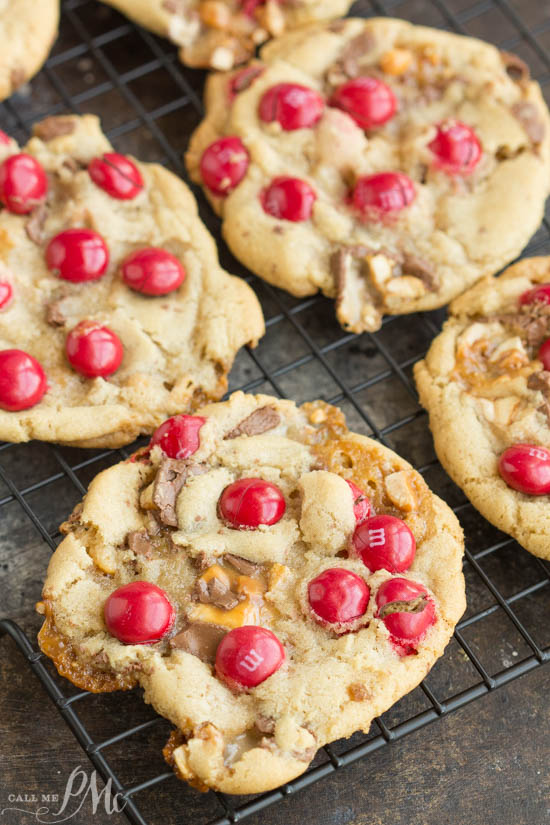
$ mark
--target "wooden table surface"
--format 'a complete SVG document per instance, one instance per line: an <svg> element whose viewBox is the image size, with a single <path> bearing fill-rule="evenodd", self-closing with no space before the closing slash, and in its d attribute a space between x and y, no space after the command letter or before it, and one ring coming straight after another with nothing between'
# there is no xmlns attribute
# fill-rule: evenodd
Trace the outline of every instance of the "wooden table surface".
<svg viewBox="0 0 550 825"><path fill-rule="evenodd" d="M550 668L547 664L472 703L246 820L249 825L517 825L550 825ZM66 820L81 825L124 825L125 815L106 812L103 803L95 811L90 796L72 799L63 814L56 816L71 773L81 766L90 777L91 765L11 639L0 637L0 825ZM128 103L128 97L113 90L105 69L105 55L116 72L131 72L155 57L137 31L126 33L122 17L92 0L68 0L55 55L74 48L76 56L39 75L25 92L12 100L11 109L0 108L0 127L25 135L15 115L29 119L63 104L59 82L68 94L84 94L98 83L101 92L89 94L80 107L102 115L105 128L113 132L116 148L153 161L162 154L152 134ZM465 628L463 635L491 675L506 670L531 654L527 644L500 609L481 577L488 575L542 648L550 646L550 588L546 569L478 516L441 470L435 467L426 477L431 486L452 504L457 505L471 551L498 546L479 561L482 575L467 562L468 618L486 610L486 618ZM550 76L550 64L542 50L549 47L550 3L537 0L496 0L474 4L472 0L362 0L353 9L358 13L387 10L418 23L446 26L449 12L462 14L464 30L518 51L545 80ZM0 615L15 619L34 640L40 621L32 607L39 598L50 551L18 502L8 499L9 489L0 480ZM49 447L34 445L12 447L0 452L0 467L25 495L25 500L51 536L81 496ZM389 433L388 442L417 466L434 461L433 448L425 418L414 418L420 411L394 375L356 397L381 428L410 413L412 424ZM204 825L222 813L214 794L200 795L172 777L137 796L141 812L151 825ZM156 121L179 158L198 116L187 104L171 106L181 92L167 72L153 71L130 87L146 111L166 101L166 113ZM104 751L126 786L139 783L167 770L159 753L171 726L160 722ZM155 717L133 693L87 698L74 705L96 742ZM388 367L372 340L365 336L340 347L333 365L340 379L351 384ZM443 700L479 681L479 676L455 641L429 677L431 689ZM375 336L399 361L418 357L425 350L431 335L421 320L398 319ZM309 351L290 325L273 325L256 353L271 370ZM300 400L320 395L330 399L335 387L315 362L279 378L284 392ZM330 302L321 302L300 317L315 342L335 340L339 334ZM119 26L121 39L103 39L103 56L79 51L82 34L74 24L76 18L91 35L101 37ZM419 689L388 714L388 724L405 719L428 705ZM245 352L237 360L230 384L236 388L259 374ZM112 459L104 458L76 472L83 486ZM518 37L514 11L539 35L537 40ZM256 282L267 318L281 310ZM57 455L73 466L90 454L62 449ZM203 75L197 71L185 73L194 90L200 95ZM537 254L550 252L548 231L538 234ZM221 245L222 262L235 273L241 271ZM214 230L216 225L203 201L201 212ZM54 478L42 489L27 489L45 478ZM353 426L365 426L350 408ZM42 796L59 796L58 801L42 801ZM285 306L294 306L287 296L280 297ZM72 688L58 679L69 696ZM36 815L42 805L51 810Z"/></svg>

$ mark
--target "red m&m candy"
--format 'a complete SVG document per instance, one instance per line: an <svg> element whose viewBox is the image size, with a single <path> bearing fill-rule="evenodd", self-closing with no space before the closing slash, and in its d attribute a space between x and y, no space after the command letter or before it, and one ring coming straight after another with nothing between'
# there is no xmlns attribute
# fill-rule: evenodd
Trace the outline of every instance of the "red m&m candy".
<svg viewBox="0 0 550 825"><path fill-rule="evenodd" d="M9 411L18 411L30 408L41 400L47 389L47 381L43 368L34 357L19 349L7 349L0 351L0 408Z"/></svg>
<svg viewBox="0 0 550 825"><path fill-rule="evenodd" d="M378 515L369 518L357 527L352 538L352 544L354 551L372 572L381 569L385 569L393 573L402 572L408 569L413 562L416 550L416 542L413 534L405 522L391 515Z"/></svg>
<svg viewBox="0 0 550 825"><path fill-rule="evenodd" d="M8 156L0 165L0 202L11 212L17 214L28 214L33 208L44 200L48 191L48 182L46 174L40 163L31 155L24 153Z"/></svg>
<svg viewBox="0 0 550 825"><path fill-rule="evenodd" d="M165 591L150 582L144 581L136 581L120 587L109 596L104 605L104 617L108 631L124 644L145 644L157 642L171 629L175 618L175 611Z"/></svg>
<svg viewBox="0 0 550 825"><path fill-rule="evenodd" d="M230 136L221 138L213 142L204 152L200 161L200 171L203 182L212 193L220 197L226 196L239 184L246 174L249 164L249 153L239 137Z"/></svg>
<svg viewBox="0 0 550 825"><path fill-rule="evenodd" d="M519 305L530 305L539 302L545 304L550 304L550 283L542 283L526 291L519 296Z"/></svg>
<svg viewBox="0 0 550 825"><path fill-rule="evenodd" d="M289 177L280 177L273 180L269 186L262 193L261 200L264 211L273 217L294 222L300 222L308 220L311 216L317 195L308 183L300 179Z"/></svg>
<svg viewBox="0 0 550 825"><path fill-rule="evenodd" d="M123 356L123 349L121 341L112 330L94 321L84 320L69 332L66 339L66 353L71 366L78 372L87 377L105 377L114 373L120 366Z"/></svg>
<svg viewBox="0 0 550 825"><path fill-rule="evenodd" d="M381 618L392 636L399 640L408 641L418 640L435 621L435 606L426 589L423 585L403 578L396 578L385 581L380 587L376 596L376 603L378 607L377 618Z"/></svg>
<svg viewBox="0 0 550 825"><path fill-rule="evenodd" d="M341 568L331 568L324 571L308 583L308 599L315 617L326 623L349 623L362 616L366 611L370 595L369 587L361 577L351 571Z"/></svg>
<svg viewBox="0 0 550 825"><path fill-rule="evenodd" d="M124 155L118 153L110 152L92 160L88 167L88 172L93 182L113 198L127 200L135 198L144 187L143 177L134 162Z"/></svg>
<svg viewBox="0 0 550 825"><path fill-rule="evenodd" d="M352 193L352 204L359 210L369 216L376 217L381 214L402 210L411 204L416 199L416 192L414 184L408 176L402 173L392 172L383 172L359 178Z"/></svg>
<svg viewBox="0 0 550 825"><path fill-rule="evenodd" d="M292 83L280 83L267 90L262 97L259 106L259 115L261 120L267 123L277 121L286 132L313 126L321 117L324 107L324 101L320 94L314 90L303 85Z"/></svg>
<svg viewBox="0 0 550 825"><path fill-rule="evenodd" d="M498 464L499 473L508 486L527 495L545 495L550 493L550 449L532 444L517 444L507 448L501 455Z"/></svg>
<svg viewBox="0 0 550 825"><path fill-rule="evenodd" d="M158 445L169 458L178 459L184 459L194 454L200 446L200 430L207 419L197 416L192 416L181 414L168 419L154 431L149 447Z"/></svg>
<svg viewBox="0 0 550 825"><path fill-rule="evenodd" d="M544 370L550 370L550 338L543 342L539 349L537 358L543 363Z"/></svg>
<svg viewBox="0 0 550 825"><path fill-rule="evenodd" d="M266 628L248 625L236 628L230 631L224 636L217 649L215 664L216 673L229 687L237 691L255 687L262 683L280 668L286 658L285 649L275 634Z"/></svg>
<svg viewBox="0 0 550 825"><path fill-rule="evenodd" d="M373 77L363 76L348 81L338 88L334 93L330 101L331 105L345 111L362 129L371 129L382 125L392 118L397 108L397 101L390 87L379 79Z"/></svg>
<svg viewBox="0 0 550 825"><path fill-rule="evenodd" d="M370 500L367 497L351 480L347 479L347 483L352 493L354 505L354 514L357 525L362 524L370 514L371 508Z"/></svg>
<svg viewBox="0 0 550 825"><path fill-rule="evenodd" d="M272 525L278 522L284 515L286 508L285 500L281 491L276 485L259 478L245 478L234 482L224 489L219 502L219 512L222 519L230 526L237 529L254 529L261 525Z"/></svg>
<svg viewBox="0 0 550 825"><path fill-rule="evenodd" d="M11 139L8 134L7 134L2 130L0 130L0 145L8 145L11 143Z"/></svg>
<svg viewBox="0 0 550 825"><path fill-rule="evenodd" d="M450 120L438 125L436 136L430 143L429 147L434 154L440 167L449 174L467 174L473 171L480 159L482 154L481 145L473 129L459 121Z"/></svg>
<svg viewBox="0 0 550 825"><path fill-rule="evenodd" d="M177 289L184 281L186 274L184 267L175 256L163 249L154 247L149 247L132 253L124 260L121 266L122 279L132 289L143 294L153 296L165 295Z"/></svg>
<svg viewBox="0 0 550 825"><path fill-rule="evenodd" d="M0 283L0 310L6 309L10 304L13 298L13 288L11 284L5 280Z"/></svg>
<svg viewBox="0 0 550 825"><path fill-rule="evenodd" d="M60 278L75 283L99 279L105 274L109 261L109 252L105 241L97 232L84 228L73 228L64 231L53 237L48 244L45 254L46 262L49 270Z"/></svg>

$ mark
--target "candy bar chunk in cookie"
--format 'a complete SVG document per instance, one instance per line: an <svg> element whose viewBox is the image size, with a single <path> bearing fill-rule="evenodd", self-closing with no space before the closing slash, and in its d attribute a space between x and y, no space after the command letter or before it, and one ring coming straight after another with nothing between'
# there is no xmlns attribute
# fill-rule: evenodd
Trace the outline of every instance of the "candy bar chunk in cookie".
<svg viewBox="0 0 550 825"><path fill-rule="evenodd" d="M60 7L59 0L19 0L3 0L0 4L0 39L3 45L0 61L0 100L8 97L36 74L43 65L57 36Z"/></svg>
<svg viewBox="0 0 550 825"><path fill-rule="evenodd" d="M252 57L258 45L271 38L309 22L334 18L346 13L353 0L245 0L103 0L144 27L169 39L180 48L179 58L186 66L228 70Z"/></svg>
<svg viewBox="0 0 550 825"><path fill-rule="evenodd" d="M238 794L267 791L304 772L320 746L358 730L368 731L371 721L419 683L444 649L465 606L462 571L463 537L455 516L408 463L378 443L348 430L342 412L320 401L298 407L289 401L237 392L227 401L171 417L158 428L147 447L95 477L84 499L61 529L66 536L52 557L38 610L46 617L39 635L41 649L76 686L96 692L143 687L146 701L175 725L163 754L178 776L196 787Z"/></svg>
<svg viewBox="0 0 550 825"><path fill-rule="evenodd" d="M481 513L492 523L515 538L522 546L539 557L550 559L550 257L525 258L498 277L485 278L451 304L450 317L424 359L415 366L415 375L421 401L428 411L437 453L444 467Z"/></svg>
<svg viewBox="0 0 550 825"><path fill-rule="evenodd" d="M187 411L209 399L218 400L227 388L227 374L239 348L246 344L254 345L265 329L257 298L244 282L227 274L219 265L214 242L202 224L192 195L180 179L157 164L144 164L112 150L94 116L49 118L34 126L34 136L23 150L5 134L0 139L0 439L15 442L37 439L87 446L115 447L131 442L141 433L151 433L167 416Z"/></svg>
<svg viewBox="0 0 550 825"><path fill-rule="evenodd" d="M481 277L493 273L516 257L540 223L550 180L550 119L540 89L521 60L478 40L389 19L350 20L316 24L286 34L263 47L260 57L237 71L211 76L206 87L206 116L191 139L186 161L192 178L201 185L223 223L223 233L234 254L261 278L300 297L320 291L335 300L337 318L344 328L357 332L378 329L384 314L398 314L441 307Z"/></svg>

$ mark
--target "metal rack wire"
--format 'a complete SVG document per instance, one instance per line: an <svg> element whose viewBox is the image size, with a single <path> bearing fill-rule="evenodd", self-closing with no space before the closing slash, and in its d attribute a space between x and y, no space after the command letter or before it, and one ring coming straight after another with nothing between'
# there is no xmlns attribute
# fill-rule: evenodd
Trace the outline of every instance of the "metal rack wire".
<svg viewBox="0 0 550 825"><path fill-rule="evenodd" d="M324 747L306 774L273 792L242 800L215 793L215 805L204 805L204 817L200 821L195 808L192 822L225 825L239 821L454 710L535 669L550 659L550 636L547 609L550 580L550 566L520 550L513 541L489 526L451 483L435 459L425 415L418 405L410 368L423 355L442 318L442 312L403 318L388 318L378 333L359 336L343 333L334 320L332 304L319 296L299 301L256 280L239 266L221 244L222 263L254 285L261 299L267 321L267 333L257 350L241 352L231 376L230 389L269 392L303 401L318 396L343 407L351 427L375 437L413 462L434 490L453 503L468 536L465 566L470 604L447 651L420 687L374 723L372 732ZM33 83L39 94L17 96L0 107L1 126L24 141L34 120L57 113L95 111L103 117L105 131L118 149L164 163L186 179L181 156L189 133L201 116L200 91L204 74L181 67L175 49L92 0L64 0L60 40L42 72ZM545 92L550 85L550 20L536 0L366 0L355 4L352 14L389 14L494 40L502 49L518 51L531 65ZM0 446L0 510L15 502L46 544L54 551L60 539L43 514L54 484L68 482L74 498L63 503L65 515L85 491L84 480L130 453L132 447L116 451L80 451L50 446L23 446L4 444ZM10 636L98 772L126 802L124 812L130 822L148 825L139 803L144 794L154 794L159 783L177 782L169 770L154 773L139 783L126 783L120 778L117 761L106 752L165 721L155 715L104 738L94 738L84 723L82 709L92 694L75 691L52 674L51 666L17 623L3 619L0 629ZM530 254L550 251L550 226L546 220L527 250ZM21 476L17 469L22 450L46 475L35 480ZM219 225L198 193L203 218L219 241ZM115 699L108 695L100 698L108 715Z"/></svg>

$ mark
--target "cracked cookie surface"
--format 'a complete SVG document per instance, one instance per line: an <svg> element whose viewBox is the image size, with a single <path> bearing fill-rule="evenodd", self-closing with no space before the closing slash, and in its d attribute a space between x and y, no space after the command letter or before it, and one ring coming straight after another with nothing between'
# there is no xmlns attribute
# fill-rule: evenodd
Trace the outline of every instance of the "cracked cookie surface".
<svg viewBox="0 0 550 825"><path fill-rule="evenodd" d="M494 272L517 255L540 223L550 178L550 120L540 90L523 61L481 41L392 19L348 20L305 27L268 43L245 71L211 76L206 89L206 117L192 137L186 159L191 176L203 189L223 222L223 234L234 254L259 276L299 297L320 291L335 299L338 321L355 332L378 329L383 314L398 314L441 307L478 279Z"/></svg>
<svg viewBox="0 0 550 825"><path fill-rule="evenodd" d="M450 307L450 317L431 346L425 359L415 366L415 376L422 404L428 411L438 457L447 471L481 513L494 525L513 536L524 547L537 556L550 559L550 519L548 515L548 491L540 479L550 442L550 364L544 353L544 342L550 338L550 308L544 297L550 278L550 257L526 258L505 271L499 278L485 278L453 302ZM518 471L520 476L511 487L503 460L517 452L517 445L521 445ZM529 493L525 487L525 473L535 474Z"/></svg>
<svg viewBox="0 0 550 825"><path fill-rule="evenodd" d="M10 201L12 209L26 208L26 215L4 208L0 214L0 356L14 348L37 359L45 375L45 394L12 405L15 380L6 388L2 367L0 373L0 439L17 442L34 438L83 446L119 446L130 442L141 433L150 432L169 415L221 397L228 386L226 377L238 349L247 343L254 344L264 331L263 316L254 292L241 280L226 273L219 265L215 243L200 220L193 197L183 181L159 165L135 162L116 154L101 131L98 119L90 115L50 118L36 125L33 136L22 155L13 141L0 146L0 163L23 162L42 175L42 194L46 185L48 192L35 207ZM118 369L103 378L101 367L92 378L83 373L82 350L71 356L67 345L75 328L81 331L83 321L107 327L121 344L124 356ZM184 283L161 285L161 294L143 294L143 285L125 282L120 264L142 248L162 249ZM96 246L77 260L84 247L52 247L52 238L73 239L77 227L84 230ZM126 198L114 197L93 179L88 167L106 171L105 186L122 184ZM91 161L106 154L142 180L137 186L108 161ZM86 280L99 247L105 270L93 271L94 280ZM1 289L9 290L12 296L4 303Z"/></svg>
<svg viewBox="0 0 550 825"><path fill-rule="evenodd" d="M33 0L0 0L0 36L3 47L0 62L0 100L9 96L37 73L46 59L57 35L59 16L59 0L41 0L38 4Z"/></svg>
<svg viewBox="0 0 550 825"><path fill-rule="evenodd" d="M177 726L163 753L178 775L201 789L213 788L230 793L255 793L275 787L303 772L321 745L370 726L372 720L419 683L443 651L465 606L462 569L463 537L455 516L408 463L375 441L347 430L342 412L320 401L302 405L238 392L227 401L201 408L194 417L175 417L156 431L149 447L98 475L62 530L67 535L51 559L39 609L47 617L39 636L41 649L55 661L58 671L83 688L99 692L143 686L146 701ZM159 610L144 623L126 622L124 605L135 607L144 588Z"/></svg>
<svg viewBox="0 0 550 825"><path fill-rule="evenodd" d="M187 66L228 70L252 57L257 46L267 40L311 21L335 18L345 13L352 4L352 0L258 0L103 0L151 31L168 38L179 47L180 60Z"/></svg>

